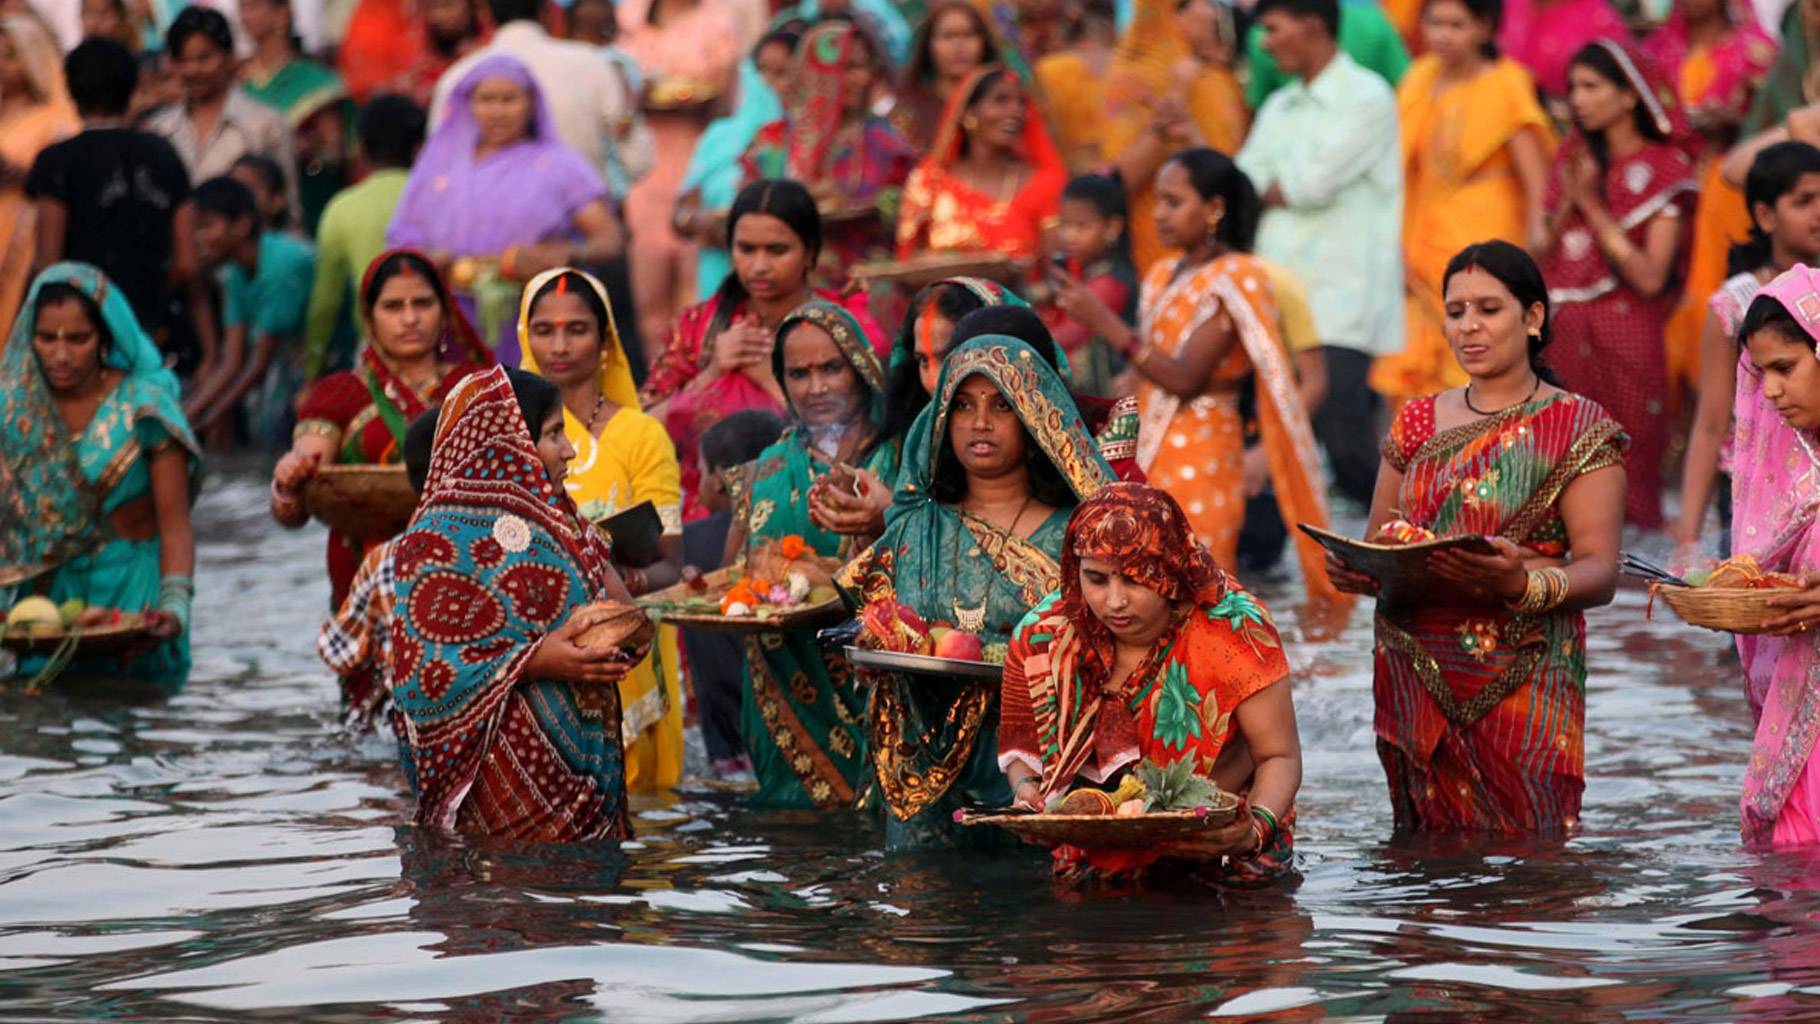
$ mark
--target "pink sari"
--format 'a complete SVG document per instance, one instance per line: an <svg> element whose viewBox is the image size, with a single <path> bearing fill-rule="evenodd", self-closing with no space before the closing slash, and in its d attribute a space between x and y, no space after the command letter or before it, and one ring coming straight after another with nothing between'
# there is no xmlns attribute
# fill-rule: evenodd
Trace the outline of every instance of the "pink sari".
<svg viewBox="0 0 1820 1024"><path fill-rule="evenodd" d="M1782 847L1820 843L1820 758L1815 758L1815 741L1820 735L1820 633L1802 633L1790 636L1739 636L1738 641L1747 695L1757 726L1741 800L1741 831L1746 844ZM1820 465L1813 437L1805 437L1788 425L1763 395L1760 378L1745 353L1736 376L1733 534L1736 553L1753 555L1765 569L1798 574L1820 571ZM1811 334L1820 328L1820 273L1798 265L1764 288L1762 294L1779 300ZM1816 313L1812 319L1799 312L1802 305Z"/></svg>

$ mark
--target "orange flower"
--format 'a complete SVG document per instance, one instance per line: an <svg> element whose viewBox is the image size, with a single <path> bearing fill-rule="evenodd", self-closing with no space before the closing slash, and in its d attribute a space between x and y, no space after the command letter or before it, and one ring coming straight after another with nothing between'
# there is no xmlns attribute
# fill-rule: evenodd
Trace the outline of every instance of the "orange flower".
<svg viewBox="0 0 1820 1024"><path fill-rule="evenodd" d="M757 596L744 580L733 585L721 599L720 605L723 615L733 604L744 604L751 608L756 608L760 602Z"/></svg>
<svg viewBox="0 0 1820 1024"><path fill-rule="evenodd" d="M785 559L794 560L802 557L807 550L807 545L801 535L785 535L779 542L779 552Z"/></svg>

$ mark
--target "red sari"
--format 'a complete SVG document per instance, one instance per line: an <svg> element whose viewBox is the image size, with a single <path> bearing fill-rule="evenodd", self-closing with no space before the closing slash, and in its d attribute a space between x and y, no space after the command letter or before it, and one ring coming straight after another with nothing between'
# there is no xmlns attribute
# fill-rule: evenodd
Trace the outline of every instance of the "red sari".
<svg viewBox="0 0 1820 1024"><path fill-rule="evenodd" d="M1661 528L1662 461L1669 433L1665 404L1668 388L1664 333L1679 300L1679 287L1671 287L1650 298L1640 295L1613 270L1584 217L1576 210L1542 265L1552 305L1553 342L1544 356L1566 389L1596 401L1617 418L1631 438L1626 521L1651 530ZM1641 58L1606 41L1628 73L1666 141L1649 143L1627 158L1613 161L1604 174L1602 194L1608 210L1623 228L1632 246L1643 247L1651 223L1660 215L1680 218L1684 237L1696 195L1687 146L1690 138L1672 92L1654 87ZM1587 140L1576 132L1558 151L1547 183L1546 206L1552 213L1564 202L1563 172L1586 153Z"/></svg>
<svg viewBox="0 0 1820 1024"><path fill-rule="evenodd" d="M1578 820L1584 783L1585 625L1579 610L1529 615L1446 599L1414 607L1378 607L1374 670L1375 731L1399 830L1555 831L1572 827ZM1578 476L1622 463L1625 439L1620 427L1598 404L1576 395L1558 393L1446 431L1436 432L1433 396L1413 400L1402 409L1384 445L1384 458L1404 476L1396 504L1408 521L1443 537L1472 534L1501 536L1536 554L1558 558L1569 554L1567 530L1557 506L1562 492Z"/></svg>
<svg viewBox="0 0 1820 1024"><path fill-rule="evenodd" d="M330 438L334 448L333 462L341 464L391 464L401 462L404 433L410 422L444 400L454 385L470 374L493 364L492 356L454 302L444 281L434 282L449 317L442 351L450 351L450 341L464 358L445 373L430 391L416 393L393 373L370 344L362 349L358 368L326 375L311 387L298 414L294 435L315 434ZM327 562L331 585L331 609L340 609L364 556L380 539L367 544L330 530L327 548ZM390 250L375 258L367 268L358 294L366 293L374 270L394 255L411 250Z"/></svg>
<svg viewBox="0 0 1820 1024"><path fill-rule="evenodd" d="M1245 700L1288 676L1287 662L1269 611L1216 565L1208 551L1195 540L1184 512L1167 493L1147 486L1121 483L1104 487L1075 510L1063 542L1061 588L1039 603L1012 634L1003 673L998 743L1001 768L1019 762L1039 772L1045 801L1082 783L1108 787L1142 759L1166 766L1189 757L1199 774L1211 777L1221 753L1235 735L1234 712ZM1119 566L1122 575L1176 603L1175 622L1155 643L1147 660L1115 690L1109 690L1115 652L1113 636L1088 608L1080 586L1080 562L1086 556ZM1087 851L1065 846L1055 850L1056 871L1073 876L1131 874L1157 863L1160 854ZM1223 863L1215 875L1226 880L1267 878L1289 870L1292 861L1291 812L1272 846L1254 859Z"/></svg>

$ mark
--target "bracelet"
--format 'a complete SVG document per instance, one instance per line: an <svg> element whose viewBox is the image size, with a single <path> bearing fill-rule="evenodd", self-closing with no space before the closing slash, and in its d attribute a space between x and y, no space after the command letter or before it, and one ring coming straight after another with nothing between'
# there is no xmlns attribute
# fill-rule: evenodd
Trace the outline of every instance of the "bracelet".
<svg viewBox="0 0 1820 1024"><path fill-rule="evenodd" d="M1615 228L1601 234L1599 241L1601 247L1614 262L1623 263L1636 253L1635 247L1620 229Z"/></svg>
<svg viewBox="0 0 1820 1024"><path fill-rule="evenodd" d="M182 631L188 631L194 586L192 579L188 576L172 574L161 578L159 595L156 605L157 609L167 613L177 620Z"/></svg>
<svg viewBox="0 0 1820 1024"><path fill-rule="evenodd" d="M1516 602L1508 606L1512 611L1520 615L1535 615L1550 611L1562 604L1568 595L1570 582L1564 569L1556 567L1528 570L1524 595Z"/></svg>
<svg viewBox="0 0 1820 1024"><path fill-rule="evenodd" d="M1267 808L1260 805L1251 805L1249 809L1254 833L1258 839L1257 848L1246 858L1257 857L1274 843L1280 831L1280 822L1276 815Z"/></svg>
<svg viewBox="0 0 1820 1024"><path fill-rule="evenodd" d="M640 569L633 567L624 567L621 571L621 576L628 592L636 596L645 592L646 584L645 574Z"/></svg>
<svg viewBox="0 0 1820 1024"><path fill-rule="evenodd" d="M290 507L300 504L302 500L301 495L286 496L274 478L271 484L271 499L274 504Z"/></svg>

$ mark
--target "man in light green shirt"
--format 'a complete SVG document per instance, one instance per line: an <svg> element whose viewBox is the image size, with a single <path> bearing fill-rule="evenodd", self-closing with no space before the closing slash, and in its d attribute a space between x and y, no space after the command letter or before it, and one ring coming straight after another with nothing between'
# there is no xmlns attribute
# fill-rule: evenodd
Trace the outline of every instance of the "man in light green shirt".
<svg viewBox="0 0 1820 1024"><path fill-rule="evenodd" d="M1306 284L1328 372L1328 392L1320 407L1311 411L1315 432L1331 458L1334 482L1345 495L1369 506L1377 472L1380 400L1366 382L1372 359L1403 348L1402 178L1396 98L1387 82L1340 51L1335 37L1340 16L1336 0L1261 0L1257 9L1266 44L1295 79L1263 104L1236 162L1256 184L1264 209L1254 247L1258 255L1284 265Z"/></svg>
<svg viewBox="0 0 1820 1024"><path fill-rule="evenodd" d="M1406 44L1376 0L1340 0L1340 18L1337 39L1340 50L1366 69L1375 72L1394 88L1411 62ZM1254 24L1247 35L1246 56L1248 67L1245 94L1247 105L1256 111L1273 92L1292 81L1294 77L1281 69L1263 44L1263 30L1261 24Z"/></svg>
<svg viewBox="0 0 1820 1024"><path fill-rule="evenodd" d="M346 338L357 337L361 330L357 313L344 316L348 298L356 295L368 264L386 250L385 234L409 177L409 168L425 136L425 115L421 108L404 96L382 95L370 102L360 117L359 144L372 170L362 182L341 191L328 202L318 227L316 271L307 314L303 370L308 383L319 378L331 362L331 350L339 328L348 327Z"/></svg>

